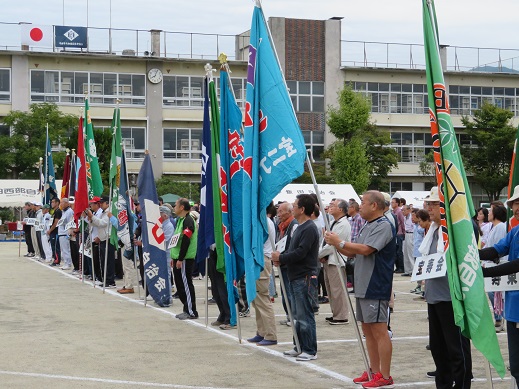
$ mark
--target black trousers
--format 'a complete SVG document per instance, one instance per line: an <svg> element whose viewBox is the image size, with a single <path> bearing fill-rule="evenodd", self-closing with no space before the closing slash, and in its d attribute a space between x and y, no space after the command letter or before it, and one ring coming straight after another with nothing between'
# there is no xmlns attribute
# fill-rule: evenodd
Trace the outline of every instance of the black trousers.
<svg viewBox="0 0 519 389"><path fill-rule="evenodd" d="M449 389L453 388L462 389L468 389L471 387L472 369L472 363L470 345L470 340L463 336L459 327L455 325L452 303L450 301L433 304L428 304L430 346L432 355L436 366L436 375L435 380L437 389Z"/></svg>
<svg viewBox="0 0 519 389"><path fill-rule="evenodd" d="M195 259L183 259L181 269L177 269L176 265L178 261L174 259L173 270L173 274L179 297L183 305L183 312L187 313L190 315L198 317L198 313L196 309L196 299L194 286L192 280L192 276Z"/></svg>
<svg viewBox="0 0 519 389"><path fill-rule="evenodd" d="M101 270L100 257L100 251L99 244L97 243L92 243L92 250L93 260L95 279L102 281L103 279L103 274ZM104 261L104 256L103 258L103 263Z"/></svg>
<svg viewBox="0 0 519 389"><path fill-rule="evenodd" d="M230 324L230 307L228 301L228 294L226 285L223 273L216 270L217 259L217 255L215 251L211 250L208 261L208 275L211 281L211 289L213 297L218 307L219 311L219 315L216 321L226 324Z"/></svg>
<svg viewBox="0 0 519 389"><path fill-rule="evenodd" d="M106 241L101 241L99 244L99 257L101 265L101 269L104 276L104 268L106 251L108 248L107 259L106 278L105 282L106 286L115 284L115 247L111 244L109 242L107 246Z"/></svg>
<svg viewBox="0 0 519 389"><path fill-rule="evenodd" d="M50 241L53 257L53 259L54 263L59 264L61 261L61 252L57 230L53 230L57 232L55 234L51 233L50 236Z"/></svg>
<svg viewBox="0 0 519 389"><path fill-rule="evenodd" d="M77 240L70 240L70 252L74 270L79 270L79 248Z"/></svg>
<svg viewBox="0 0 519 389"><path fill-rule="evenodd" d="M26 242L28 253L30 253L34 254L35 252L32 239L31 232L31 228L33 228L29 225L24 225L24 227L23 228Z"/></svg>

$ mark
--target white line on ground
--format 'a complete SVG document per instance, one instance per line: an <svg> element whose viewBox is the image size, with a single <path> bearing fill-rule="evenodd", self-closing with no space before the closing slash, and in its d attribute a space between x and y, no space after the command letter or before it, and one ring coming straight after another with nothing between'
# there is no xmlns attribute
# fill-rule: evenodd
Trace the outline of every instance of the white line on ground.
<svg viewBox="0 0 519 389"><path fill-rule="evenodd" d="M132 381L108 379L88 377L69 376L63 375L47 374L33 373L9 371L4 371L0 370L0 375L23 376L28 377L52 379L89 382L96 382L114 384L118 384L133 385L143 387L157 387L181 389L196 389L200 388L207 389L217 389L217 387L206 387L182 385L170 384L165 384L149 382Z"/></svg>
<svg viewBox="0 0 519 389"><path fill-rule="evenodd" d="M298 364L302 364L309 369L346 383L351 384L356 387L351 378L336 372L314 364L310 362L298 362L292 357L284 356L282 352L264 347L259 347L242 339L242 345L286 360ZM0 374L21 375L39 377L89 381L94 381L112 383L125 383L131 385L138 385L154 387L181 388L191 389L196 387L170 384L144 383L140 382L111 380L94 378L51 375L31 373L0 371ZM217 328L207 327L202 323L195 320L185 320L186 324L192 325L239 342L238 337ZM125 295L121 295L112 289L105 289L105 293L112 295L138 305L143 305L144 301L137 300ZM82 282L77 277L63 271L56 267L52 267L31 258L26 258L41 265L48 269L53 270L70 278ZM410 387L434 385L434 380L429 381L396 384L395 387ZM350 343L357 342L357 339L339 339L337 340L323 340L317 342L319 343ZM173 317L177 314L164 308L146 304L148 308L161 312ZM428 336L415 336L411 337L394 337L393 340L421 340L428 339ZM288 345L292 346L292 342L278 342L278 345ZM473 380L477 382L486 382L486 379L480 378ZM427 310L414 310L412 311L400 311L403 312L422 312ZM91 281L85 281L85 284L92 286ZM498 333L497 336L505 336L505 333ZM511 380L508 376L503 380ZM501 379L497 378L492 381L498 381ZM206 387L209 389L215 388Z"/></svg>

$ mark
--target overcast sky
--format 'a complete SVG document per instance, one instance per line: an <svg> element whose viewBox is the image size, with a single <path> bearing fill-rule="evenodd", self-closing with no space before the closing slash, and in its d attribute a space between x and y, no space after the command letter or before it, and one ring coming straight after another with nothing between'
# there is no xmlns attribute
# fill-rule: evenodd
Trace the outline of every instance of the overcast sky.
<svg viewBox="0 0 519 389"><path fill-rule="evenodd" d="M236 34L249 29L253 7L252 0L78 0L26 0L20 1L0 0L3 5L0 15L0 22L29 22L35 24L62 25L66 25L87 26L87 5L88 7L88 26L108 27L110 23L110 2L112 10L111 25L116 28L143 29L147 30L152 28L170 31L202 32L220 34ZM263 0L263 8L267 18L273 16L310 19L327 19L334 16L344 17L342 24L342 39L369 41L411 43L423 43L422 30L422 0L416 0L272 0ZM436 0L436 8L441 44L463 46L508 48L519 49L518 36L519 0ZM6 39L15 39L19 42L19 32L13 26L9 38L0 33L0 45L6 45Z"/></svg>

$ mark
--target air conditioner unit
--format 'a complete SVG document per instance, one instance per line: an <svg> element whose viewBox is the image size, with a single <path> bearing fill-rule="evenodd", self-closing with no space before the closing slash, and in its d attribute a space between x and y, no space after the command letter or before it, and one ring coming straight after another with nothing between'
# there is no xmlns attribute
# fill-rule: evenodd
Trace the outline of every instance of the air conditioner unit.
<svg viewBox="0 0 519 389"><path fill-rule="evenodd" d="M122 51L122 55L125 56L135 56L136 54L135 50L131 49L125 49Z"/></svg>

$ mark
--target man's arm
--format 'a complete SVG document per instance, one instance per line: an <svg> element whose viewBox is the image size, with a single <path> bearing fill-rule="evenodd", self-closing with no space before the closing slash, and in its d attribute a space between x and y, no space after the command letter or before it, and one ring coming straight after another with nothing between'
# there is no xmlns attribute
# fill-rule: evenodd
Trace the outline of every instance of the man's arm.
<svg viewBox="0 0 519 389"><path fill-rule="evenodd" d="M519 272L519 259L506 262L497 266L489 267L482 268L484 278L485 277L497 277L511 274Z"/></svg>
<svg viewBox="0 0 519 389"><path fill-rule="evenodd" d="M338 235L332 232L325 233L325 241L329 244L336 247L338 252L347 256L352 257L358 254L365 256L369 255L376 251L376 249L370 246L364 244L345 242L342 248L340 247L341 239Z"/></svg>

